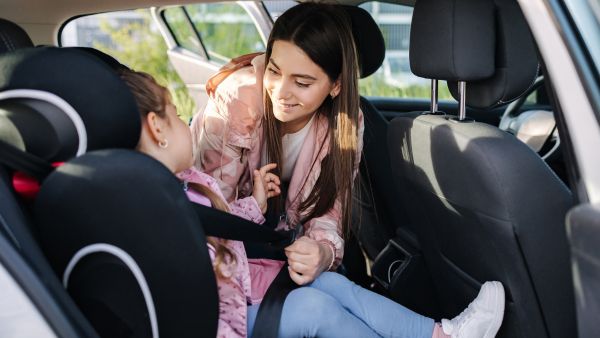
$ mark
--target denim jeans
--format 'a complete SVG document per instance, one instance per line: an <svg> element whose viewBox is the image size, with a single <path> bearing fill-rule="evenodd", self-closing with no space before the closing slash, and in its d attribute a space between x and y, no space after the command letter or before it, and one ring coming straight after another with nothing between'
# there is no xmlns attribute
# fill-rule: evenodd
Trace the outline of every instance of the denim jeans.
<svg viewBox="0 0 600 338"><path fill-rule="evenodd" d="M348 338L355 337L359 338L382 337L415 338L431 338L435 321L431 319L420 315L391 300L363 288L355 284L342 275L331 272L324 272L312 284L293 290L287 297L284 303L279 331L279 338L317 337L324 338ZM250 338L259 305L257 304L248 307L248 335Z"/></svg>

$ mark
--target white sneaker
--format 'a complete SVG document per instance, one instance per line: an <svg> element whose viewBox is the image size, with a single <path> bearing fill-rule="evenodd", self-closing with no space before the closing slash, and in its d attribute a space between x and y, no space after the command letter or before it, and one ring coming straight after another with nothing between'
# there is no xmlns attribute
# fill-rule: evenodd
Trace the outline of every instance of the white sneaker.
<svg viewBox="0 0 600 338"><path fill-rule="evenodd" d="M478 295L468 306L464 311L454 318L450 320L442 319L442 328L445 334L449 335L453 338L494 338L499 329L503 319L505 300L504 288L500 282L492 281L483 284Z"/></svg>

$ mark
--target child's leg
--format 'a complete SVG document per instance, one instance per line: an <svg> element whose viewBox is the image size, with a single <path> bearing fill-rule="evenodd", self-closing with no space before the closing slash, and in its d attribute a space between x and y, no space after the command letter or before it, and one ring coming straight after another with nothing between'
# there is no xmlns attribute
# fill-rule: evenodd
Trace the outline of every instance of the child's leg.
<svg viewBox="0 0 600 338"><path fill-rule="evenodd" d="M289 293L284 303L282 312L278 338L284 338L311 337L334 338L338 337L343 338L355 337L368 338L381 337L359 319L350 313L334 298L314 288L301 287ZM250 338L258 309L257 305L248 307L248 337Z"/></svg>
<svg viewBox="0 0 600 338"><path fill-rule="evenodd" d="M364 322L371 328L380 335L384 337L419 338L431 338L434 327L434 320L418 314L393 301L359 286L350 281L345 277L337 273L331 272L323 272L309 287L320 290L336 299L342 306Z"/></svg>

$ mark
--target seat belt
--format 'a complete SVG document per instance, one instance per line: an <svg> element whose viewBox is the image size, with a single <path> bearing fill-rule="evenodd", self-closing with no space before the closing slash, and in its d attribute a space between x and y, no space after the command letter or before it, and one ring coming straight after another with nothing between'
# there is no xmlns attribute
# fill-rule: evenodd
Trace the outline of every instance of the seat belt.
<svg viewBox="0 0 600 338"><path fill-rule="evenodd" d="M191 202L201 221L206 235L223 238L243 241L249 257L266 258L286 261L286 257L283 249L292 243L301 235L302 225L298 225L295 229L284 232L277 231L265 224L260 225L225 212ZM288 293L299 286L291 279L286 262L269 287L260 305L251 337L264 338L277 338L279 329L283 306Z"/></svg>
<svg viewBox="0 0 600 338"><path fill-rule="evenodd" d="M277 338L279 330L283 306L287 295L298 286L290 277L287 262L281 269L269 287L259 307L259 308L252 333L252 337L261 338Z"/></svg>
<svg viewBox="0 0 600 338"><path fill-rule="evenodd" d="M36 178L40 182L44 180L54 169L51 164L43 159L28 153L3 140L0 140L0 163L5 165L15 170L20 171L32 177Z"/></svg>

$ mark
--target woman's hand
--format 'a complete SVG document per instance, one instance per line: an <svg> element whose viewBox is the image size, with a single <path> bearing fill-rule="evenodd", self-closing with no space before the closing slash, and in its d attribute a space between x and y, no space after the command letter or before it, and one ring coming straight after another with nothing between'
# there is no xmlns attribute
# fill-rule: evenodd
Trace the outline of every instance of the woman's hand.
<svg viewBox="0 0 600 338"><path fill-rule="evenodd" d="M326 270L330 265L334 257L331 248L325 243L316 241L305 236L303 236L289 246L285 248L285 252L288 259L289 271L291 279L299 285L304 285L309 283L316 279L320 273Z"/></svg>
<svg viewBox="0 0 600 338"><path fill-rule="evenodd" d="M254 170L254 182L253 193L252 195L257 202L263 214L267 211L267 199L279 195L281 192L280 187L280 180L278 176L268 171L275 169L277 165L276 163L270 163L257 170Z"/></svg>

